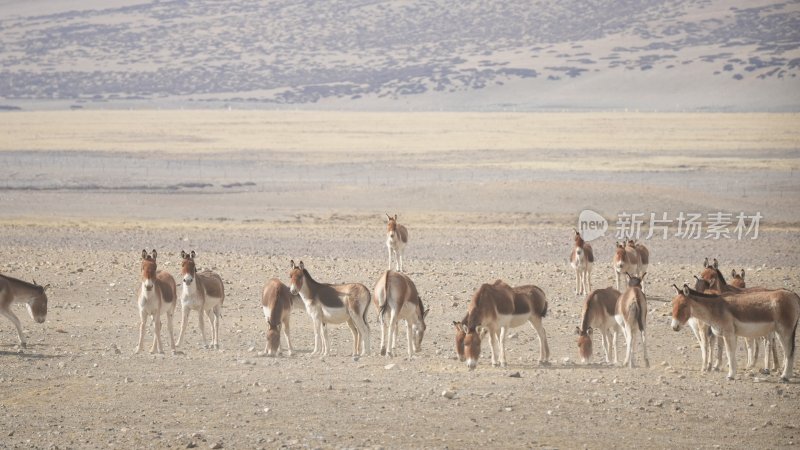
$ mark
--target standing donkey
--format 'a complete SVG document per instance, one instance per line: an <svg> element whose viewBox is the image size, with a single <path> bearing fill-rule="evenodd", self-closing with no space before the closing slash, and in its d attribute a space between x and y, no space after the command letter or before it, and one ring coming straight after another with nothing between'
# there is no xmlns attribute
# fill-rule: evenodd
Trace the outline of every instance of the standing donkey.
<svg viewBox="0 0 800 450"><path fill-rule="evenodd" d="M570 264L576 273L576 286L575 291L576 295L587 294L591 291L591 273L594 260L593 250L590 244L586 243L582 238L580 234L577 230L573 229L575 234L574 237L574 246L570 258Z"/></svg>
<svg viewBox="0 0 800 450"><path fill-rule="evenodd" d="M424 308L415 285L409 277L402 273L388 270L379 279L374 286L372 299L378 311L381 327L381 355L392 357L394 352L399 320L405 320L407 325L408 357L412 358L412 347L414 352L419 352L426 328L425 319L430 310Z"/></svg>
<svg viewBox="0 0 800 450"><path fill-rule="evenodd" d="M25 303L31 318L38 323L43 323L46 319L48 298L45 292L50 285L40 286L35 283L30 283L0 274L0 315L7 317L16 327L18 334L19 344L21 348L25 348L26 344L21 325L19 320L10 308L13 303Z"/></svg>
<svg viewBox="0 0 800 450"><path fill-rule="evenodd" d="M160 336L161 328L161 313L167 313L167 322L170 339L170 346L173 353L175 352L175 343L173 329L173 317L176 306L176 284L172 275L165 271L157 271L157 252L154 248L151 255L146 250L142 250L141 274L141 283L138 298L138 307L140 315L140 326L138 344L134 352L138 353L142 350L144 335L148 317L152 316L154 324L154 338L150 353L163 353Z"/></svg>
<svg viewBox="0 0 800 450"><path fill-rule="evenodd" d="M615 272L616 280L616 289L621 290L620 282L624 273L633 274L637 276L641 276L641 273L639 272L640 260L639 252L633 247L617 242L612 264Z"/></svg>
<svg viewBox="0 0 800 450"><path fill-rule="evenodd" d="M631 239L627 241L627 246L634 249L637 253L639 258L639 264L636 275L637 277L641 277L645 273L648 271L650 253L648 248L643 244L641 242L637 242ZM644 281L642 278L642 290L644 290Z"/></svg>
<svg viewBox="0 0 800 450"><path fill-rule="evenodd" d="M267 356L277 356L280 352L280 336L281 330L286 339L288 350L287 355L291 357L293 350L290 338L290 322L291 312L295 303L295 298L299 302L298 296L292 295L289 288L278 279L274 278L265 283L262 293L261 303L267 325L266 342L264 353Z"/></svg>
<svg viewBox="0 0 800 450"><path fill-rule="evenodd" d="M330 349L326 324L338 324L346 322L351 330L354 339L353 356L364 356L369 354L370 350L369 328L366 321L366 315L370 300L370 292L364 285L357 283L343 284L339 285L319 283L313 279L305 268L302 260L297 266L292 259L290 274L290 292L294 295L299 295L305 305L307 312L313 321L315 341L313 355L320 354L327 357Z"/></svg>
<svg viewBox="0 0 800 450"><path fill-rule="evenodd" d="M386 243L389 255L389 270L391 270L392 260L392 256L394 255L397 271L402 272L403 270L403 255L404 249L408 241L408 233L406 227L397 223L397 214L392 217L386 214L388 220L387 225L387 239Z"/></svg>
<svg viewBox="0 0 800 450"><path fill-rule="evenodd" d="M219 275L209 270L197 272L195 261L196 252L192 251L188 254L182 250L181 254L182 262L181 270L182 282L181 304L182 308L182 319L180 332L177 345L180 345L185 334L189 315L191 310L199 311L199 326L203 341L204 348L208 348L204 326L204 313L212 325L212 334L211 347L219 350L219 330L222 313L221 309L225 298L223 281Z"/></svg>
<svg viewBox="0 0 800 450"><path fill-rule="evenodd" d="M647 313L647 305L646 298L641 288L641 282L646 274L642 274L641 278L632 276L626 273L628 280L628 288L620 297L617 303L615 313L615 318L617 322L623 330L627 345L626 352L626 357L623 364L633 369L634 365L634 359L635 335L639 334L641 341L641 345L645 367L649 367L649 361L646 349L646 336L645 332Z"/></svg>

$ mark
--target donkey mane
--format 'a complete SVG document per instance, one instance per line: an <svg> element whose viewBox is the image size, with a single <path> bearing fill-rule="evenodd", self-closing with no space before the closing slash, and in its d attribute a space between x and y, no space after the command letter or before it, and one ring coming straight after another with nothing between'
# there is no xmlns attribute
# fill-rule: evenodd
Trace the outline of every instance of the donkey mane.
<svg viewBox="0 0 800 450"><path fill-rule="evenodd" d="M4 278L10 281L18 283L28 288L36 289L42 291L44 291L44 287L37 284L32 283L28 282L12 277L6 275L0 274L0 277Z"/></svg>

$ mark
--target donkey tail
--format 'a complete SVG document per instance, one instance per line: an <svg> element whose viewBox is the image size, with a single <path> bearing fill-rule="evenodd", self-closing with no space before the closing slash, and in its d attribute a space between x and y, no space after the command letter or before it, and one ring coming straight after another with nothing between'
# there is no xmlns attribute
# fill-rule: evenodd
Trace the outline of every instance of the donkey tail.
<svg viewBox="0 0 800 450"><path fill-rule="evenodd" d="M630 309L635 315L638 325L640 331L645 331L645 326L643 320L643 312L641 306L638 301L631 305Z"/></svg>

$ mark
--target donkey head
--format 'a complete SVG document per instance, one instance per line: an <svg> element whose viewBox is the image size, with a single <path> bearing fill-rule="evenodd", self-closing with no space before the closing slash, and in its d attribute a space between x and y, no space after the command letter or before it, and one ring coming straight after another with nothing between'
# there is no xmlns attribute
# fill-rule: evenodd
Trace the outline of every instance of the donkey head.
<svg viewBox="0 0 800 450"><path fill-rule="evenodd" d="M196 267L194 259L197 254L192 250L188 255L185 251L181 251L182 264L181 262L181 272L183 283L187 286L191 285L196 275Z"/></svg>
<svg viewBox="0 0 800 450"><path fill-rule="evenodd" d="M631 275L627 272L625 272L628 282L628 286L630 287L634 287L641 288L641 284L644 277L645 277L646 273L643 274L639 277L633 276Z"/></svg>
<svg viewBox="0 0 800 450"><path fill-rule="evenodd" d="M273 323L271 319L267 319L267 335L266 356L277 356L280 350L280 339L281 323L276 323L278 324Z"/></svg>
<svg viewBox="0 0 800 450"><path fill-rule="evenodd" d="M290 279L290 283L289 287L291 295L298 295L302 288L303 288L305 272L304 265L302 261L299 262L299 265L295 265L294 261L292 259L290 262L291 267L289 275Z"/></svg>
<svg viewBox="0 0 800 450"><path fill-rule="evenodd" d="M150 291L153 289L155 281L157 265L156 261L157 253L155 249L154 249L151 255L146 250L142 250L141 273L142 286L146 291Z"/></svg>
<svg viewBox="0 0 800 450"><path fill-rule="evenodd" d="M593 352L591 335L592 336L593 332L592 328L587 328L587 331L582 331L580 327L576 327L576 334L578 335L577 344L579 350L579 354L581 358L583 363L590 361Z"/></svg>
<svg viewBox="0 0 800 450"><path fill-rule="evenodd" d="M27 309L31 317L36 323L44 323L47 313L47 306L48 300L46 292L50 286L50 284L43 286L39 286L34 279L33 282L36 288L36 294L30 298L26 304Z"/></svg>
<svg viewBox="0 0 800 450"><path fill-rule="evenodd" d="M394 215L394 217L390 216L386 213L387 219L387 235L392 238L394 238L396 234L397 230L397 214Z"/></svg>
<svg viewBox="0 0 800 450"><path fill-rule="evenodd" d="M676 295L672 301L673 308L672 315L672 327L674 331L679 331L682 325L686 324L686 323L691 316L691 308L690 301L688 297L690 290L688 285L684 284L683 290L676 285L674 283L673 286L676 290Z"/></svg>

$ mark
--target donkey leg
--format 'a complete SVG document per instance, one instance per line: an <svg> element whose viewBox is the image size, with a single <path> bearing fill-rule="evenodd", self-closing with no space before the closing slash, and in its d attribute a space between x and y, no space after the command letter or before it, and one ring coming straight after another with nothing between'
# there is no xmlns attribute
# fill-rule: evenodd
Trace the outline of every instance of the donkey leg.
<svg viewBox="0 0 800 450"><path fill-rule="evenodd" d="M198 310L199 327L201 332L201 333L203 344L203 348L208 348L208 345L205 332L205 314L202 308Z"/></svg>
<svg viewBox="0 0 800 450"><path fill-rule="evenodd" d="M398 320L398 311L390 308L389 315L388 338L388 346L386 354L390 357L394 357L396 337L397 335L399 318Z"/></svg>
<svg viewBox="0 0 800 450"><path fill-rule="evenodd" d="M283 333L286 339L287 345L287 356L292 356L293 352L293 347L291 343L290 332L290 322L288 318L287 319L283 321Z"/></svg>
<svg viewBox="0 0 800 450"><path fill-rule="evenodd" d="M171 352L174 354L176 349L176 344L174 338L173 316L173 312L168 311L167 316L167 326L169 335Z"/></svg>
<svg viewBox="0 0 800 450"><path fill-rule="evenodd" d="M388 257L389 260L388 265L388 270L391 270L392 268L392 256L393 250L391 244L387 243Z"/></svg>
<svg viewBox="0 0 800 450"><path fill-rule="evenodd" d="M723 337L725 345L726 355L728 360L729 370L727 377L729 380L733 380L735 378L736 370L736 361L735 357L736 341L736 335L732 333L726 333Z"/></svg>
<svg viewBox="0 0 800 450"><path fill-rule="evenodd" d="M360 336L356 326L351 318L346 322L351 332L353 339L353 349L352 356L356 356L359 354Z"/></svg>
<svg viewBox="0 0 800 450"><path fill-rule="evenodd" d="M541 322L541 318L537 317L532 317L529 322L536 332L538 336L539 340L540 355L539 360L539 364L547 364L549 360L549 347L548 343L545 329Z"/></svg>
<svg viewBox="0 0 800 450"><path fill-rule="evenodd" d="M580 294L581 283L580 274L580 270L577 266L575 269L575 286L576 284L575 290L575 294L578 295Z"/></svg>
<svg viewBox="0 0 800 450"><path fill-rule="evenodd" d="M412 359L413 347L413 331L411 323L408 321L406 321L407 335L408 357L409 360Z"/></svg>
<svg viewBox="0 0 800 450"><path fill-rule="evenodd" d="M221 306L218 305L213 308L214 318L215 316L214 323L214 345L216 349L219 349L219 332L222 314L221 311Z"/></svg>
<svg viewBox="0 0 800 450"><path fill-rule="evenodd" d="M18 334L18 338L20 347L25 348L26 346L26 341L24 337L23 332L20 321L16 315L9 309L0 309L0 314L8 318L15 326Z"/></svg>
<svg viewBox="0 0 800 450"><path fill-rule="evenodd" d="M187 321L190 313L190 308L186 306L182 306L182 318L179 335L175 346L180 346L183 341L187 325Z"/></svg>
<svg viewBox="0 0 800 450"><path fill-rule="evenodd" d="M398 267L399 265L398 270L399 272L403 272L404 271L403 266L403 249L399 249L398 252L398 261L399 259Z"/></svg>
<svg viewBox="0 0 800 450"><path fill-rule="evenodd" d="M795 344L794 340L796 331L798 325L796 323L793 330L784 330L784 332L778 334L779 340L780 341L784 356L783 360L784 366L781 376L781 380L787 383L792 376L795 356Z"/></svg>
<svg viewBox="0 0 800 450"><path fill-rule="evenodd" d="M507 327L501 327L500 330L498 342L499 352L500 363L500 367L506 367L507 365L504 343L507 331Z"/></svg>
<svg viewBox="0 0 800 450"><path fill-rule="evenodd" d="M642 347L642 351L644 360L644 364L646 368L650 367L649 363L649 359L647 354L646 343L646 334L645 330L640 330L641 343Z"/></svg>
<svg viewBox="0 0 800 450"><path fill-rule="evenodd" d="M380 355L382 356L386 355L387 351L386 343L388 339L389 330L387 328L387 324L384 318L385 314L379 314L379 319L381 330L381 334Z"/></svg>
<svg viewBox="0 0 800 450"><path fill-rule="evenodd" d="M632 329L627 323L624 328L625 332L626 346L626 356L622 366L627 366L631 369L633 366L633 360L632 356L633 350L633 346Z"/></svg>
<svg viewBox="0 0 800 450"><path fill-rule="evenodd" d="M160 336L161 329L161 325L160 313L154 313L154 337L152 346L150 352L151 354L156 352L163 353Z"/></svg>
<svg viewBox="0 0 800 450"><path fill-rule="evenodd" d="M144 312L140 312L140 324L139 337L138 344L135 350L135 353L140 353L142 349L144 341L144 334L146 329L147 319L147 314Z"/></svg>

